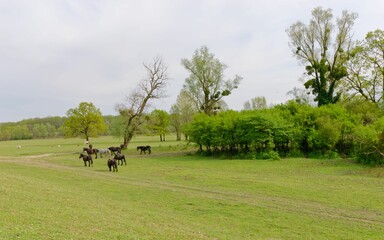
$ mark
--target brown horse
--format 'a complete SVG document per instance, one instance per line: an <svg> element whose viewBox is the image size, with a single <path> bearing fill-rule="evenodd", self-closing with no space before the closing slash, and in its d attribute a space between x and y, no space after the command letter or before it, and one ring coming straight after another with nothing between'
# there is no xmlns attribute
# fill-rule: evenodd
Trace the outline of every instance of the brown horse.
<svg viewBox="0 0 384 240"><path fill-rule="evenodd" d="M148 146L137 146L137 150L141 150L140 153L141 154L144 152L145 155L147 150L150 155L151 153L151 146L147 145Z"/></svg>
<svg viewBox="0 0 384 240"><path fill-rule="evenodd" d="M114 173L115 171L118 172L118 165L116 161L116 159L112 158L114 159L109 159L107 162L108 168L109 166L109 171L111 171L113 167L113 171Z"/></svg>
<svg viewBox="0 0 384 240"><path fill-rule="evenodd" d="M127 165L126 160L124 155L120 153L116 153L118 154L115 154L114 159L116 160L118 165L119 165L119 161L121 161L121 162L120 166L121 164L122 166L124 161L125 165Z"/></svg>
<svg viewBox="0 0 384 240"><path fill-rule="evenodd" d="M89 155L95 154L95 159L97 159L97 154L99 151L98 149L90 148L83 148L83 152L85 152Z"/></svg>
<svg viewBox="0 0 384 240"><path fill-rule="evenodd" d="M121 153L121 147L109 147L108 150L110 150L114 155L115 153L116 152Z"/></svg>
<svg viewBox="0 0 384 240"><path fill-rule="evenodd" d="M88 163L89 168L92 164L93 167L93 160L91 155L86 155L82 153L81 152L79 158L83 158L84 164L84 166L88 166L86 164L87 161Z"/></svg>

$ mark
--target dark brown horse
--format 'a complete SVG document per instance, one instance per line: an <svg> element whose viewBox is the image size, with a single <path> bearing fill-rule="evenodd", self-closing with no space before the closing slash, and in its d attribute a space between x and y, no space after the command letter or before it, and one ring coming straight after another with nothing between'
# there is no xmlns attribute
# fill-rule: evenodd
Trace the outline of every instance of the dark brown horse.
<svg viewBox="0 0 384 240"><path fill-rule="evenodd" d="M116 152L119 153L121 153L121 147L109 147L108 149L114 154L116 154Z"/></svg>
<svg viewBox="0 0 384 240"><path fill-rule="evenodd" d="M92 164L93 167L93 160L91 155L87 155L82 153L81 152L79 158L83 158L84 164L84 166L88 166L86 164L87 161L88 163L89 168Z"/></svg>
<svg viewBox="0 0 384 240"><path fill-rule="evenodd" d="M121 162L120 166L121 164L122 166L124 161L125 165L127 165L126 160L124 155L120 153L116 153L118 154L115 154L114 159L116 160L118 165L119 165L119 161L121 161Z"/></svg>
<svg viewBox="0 0 384 240"><path fill-rule="evenodd" d="M90 148L83 148L83 152L85 152L89 155L95 154L95 159L97 159L98 155L97 157L97 153L100 151L98 149Z"/></svg>
<svg viewBox="0 0 384 240"><path fill-rule="evenodd" d="M118 172L118 168L117 164L118 165L116 161L116 159L109 159L107 162L108 168L109 166L109 170L110 172L113 168L113 172L116 172L114 171Z"/></svg>
<svg viewBox="0 0 384 240"><path fill-rule="evenodd" d="M145 155L147 150L150 155L151 153L151 146L147 145L148 146L137 146L137 150L141 150L140 153L141 154L144 152Z"/></svg>

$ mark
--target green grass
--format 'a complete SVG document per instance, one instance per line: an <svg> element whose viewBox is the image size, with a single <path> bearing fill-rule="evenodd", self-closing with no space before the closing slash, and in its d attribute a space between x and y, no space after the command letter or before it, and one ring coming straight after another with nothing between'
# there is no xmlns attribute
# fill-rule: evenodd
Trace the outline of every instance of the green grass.
<svg viewBox="0 0 384 240"><path fill-rule="evenodd" d="M186 153L192 149L172 140L160 143L156 137L137 137L125 152L128 166L119 166L119 173L108 172L106 158L96 159L93 167L85 167L77 154L83 146L81 139L60 139L0 142L0 239L382 239L384 230L384 169L360 166L346 160L283 159L279 161L259 160L220 160ZM95 147L108 147L120 143L118 139L105 137L91 140ZM134 147L146 144L153 146L153 154L140 156Z"/></svg>

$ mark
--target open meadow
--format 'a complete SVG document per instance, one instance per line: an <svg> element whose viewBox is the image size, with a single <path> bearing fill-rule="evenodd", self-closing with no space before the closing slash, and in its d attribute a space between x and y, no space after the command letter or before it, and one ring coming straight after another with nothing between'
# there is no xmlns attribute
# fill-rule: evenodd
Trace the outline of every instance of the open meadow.
<svg viewBox="0 0 384 240"><path fill-rule="evenodd" d="M167 142L160 143L157 137L141 137L133 138L128 150L123 151L127 160L127 165L119 166L118 172L109 172L106 157L95 159L93 167L85 167L78 155L85 146L82 139L63 139L8 141L0 142L0 239L191 239L384 239L384 169L380 167L369 167L357 165L346 159L330 160L306 159L302 158L273 160L227 160L195 155L196 149L186 144L174 141L174 137L168 137ZM91 139L94 148L105 148L119 145L119 139L108 137ZM136 145L152 145L152 155L140 155L136 149Z"/></svg>

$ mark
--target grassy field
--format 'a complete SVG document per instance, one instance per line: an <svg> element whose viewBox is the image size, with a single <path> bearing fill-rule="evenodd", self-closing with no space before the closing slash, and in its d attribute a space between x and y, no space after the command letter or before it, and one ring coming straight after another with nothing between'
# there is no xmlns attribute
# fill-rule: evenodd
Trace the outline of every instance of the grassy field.
<svg viewBox="0 0 384 240"><path fill-rule="evenodd" d="M154 137L138 137L124 152L127 158L127 165L119 166L119 173L108 172L105 158L96 158L93 167L85 167L78 155L84 145L81 139L62 139L0 142L0 239L281 239L384 239L384 168L364 167L345 160L283 159L279 161L263 160L222 160L198 156L190 153L194 150L173 140L161 143ZM119 139L105 137L92 140L94 147L104 148L119 145ZM148 144L153 147L153 155L140 155L134 147Z"/></svg>

